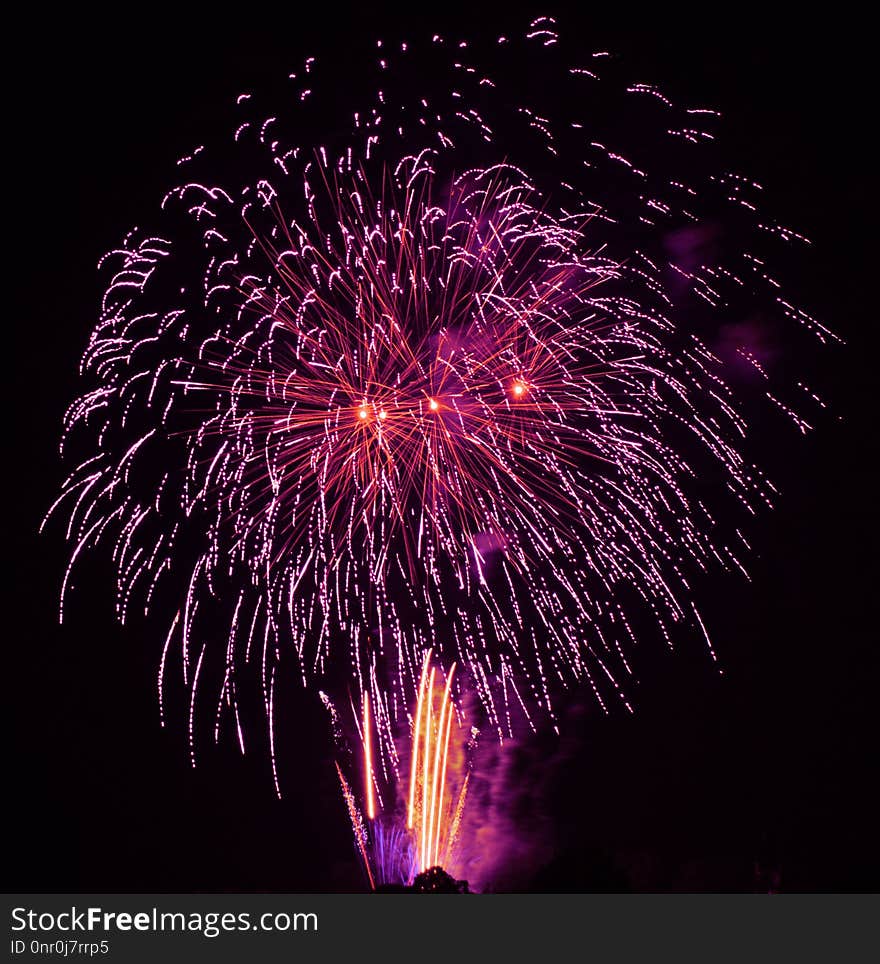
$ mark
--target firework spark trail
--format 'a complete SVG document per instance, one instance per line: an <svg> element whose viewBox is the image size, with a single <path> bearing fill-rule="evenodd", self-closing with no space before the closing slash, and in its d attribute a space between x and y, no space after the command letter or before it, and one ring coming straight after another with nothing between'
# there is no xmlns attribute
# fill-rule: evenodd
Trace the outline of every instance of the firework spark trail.
<svg viewBox="0 0 880 964"><path fill-rule="evenodd" d="M678 106L653 86L619 81L605 52L568 59L552 18L538 18L522 38L504 37L487 56L492 70L481 69L479 46L444 40L377 47L376 85L356 84L350 125L326 123L323 138L302 139L299 121L322 110L321 65L311 59L290 77L296 96L261 110L259 95L238 98L241 119L224 146L201 145L179 162L185 180L166 194L156 233L133 231L100 262L110 280L80 368L89 385L65 414L62 449L83 451L50 512L66 511L70 558L62 583L61 612L85 552L107 545L116 572L116 615L125 623L135 606L175 614L161 627L160 701L170 672L190 690L188 727L194 763L203 691L213 692L212 732L217 740L226 723L244 747L240 698L251 666L258 667L275 774L277 699L292 675L354 684L369 737L368 800L378 779L400 778L394 729L405 725L412 705L441 766L426 670L432 651L472 686L499 738L512 733L517 715L555 723L553 695L574 683L587 685L605 710L611 697L627 707L635 618L645 612L671 646L676 625L710 638L691 597L694 573L716 566L744 571L746 536L719 523L725 499L748 516L773 500L775 489L744 455L749 428L712 338L724 324L759 310L827 342L835 336L785 294L771 267L774 249L806 240L759 212L760 184L707 164L718 112ZM806 432L811 423L746 344L736 354L757 368L768 407ZM555 104L579 102L608 107L633 136L619 149L597 120L560 116ZM720 223L726 228L724 259L692 239ZM517 94L524 56L545 81L530 95ZM429 802L411 769L407 821ZM420 857L439 853L424 823ZM799 385L796 404L818 397Z"/></svg>
<svg viewBox="0 0 880 964"><path fill-rule="evenodd" d="M416 792L419 756L418 751L418 742L421 731L421 722L424 705L424 694L431 655L431 650L427 651L423 664L418 691L416 716L413 731L413 749L411 753L411 762L410 785L407 814L407 829L414 828L415 814Z"/></svg>
<svg viewBox="0 0 880 964"><path fill-rule="evenodd" d="M336 768L343 795L346 802L358 848L371 888L375 890L375 880L372 873L370 860L368 854L368 840L361 816L356 803L354 796L338 762Z"/></svg>
<svg viewBox="0 0 880 964"><path fill-rule="evenodd" d="M435 863L444 866L450 866L453 857L455 845L458 839L470 780L470 773L465 773L455 806L453 810L446 837L446 841L442 859L435 859Z"/></svg>

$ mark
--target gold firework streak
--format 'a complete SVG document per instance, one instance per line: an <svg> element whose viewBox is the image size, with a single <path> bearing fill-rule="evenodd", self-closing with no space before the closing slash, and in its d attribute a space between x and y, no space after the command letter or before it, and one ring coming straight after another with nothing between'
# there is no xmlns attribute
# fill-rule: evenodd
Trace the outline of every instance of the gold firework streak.
<svg viewBox="0 0 880 964"><path fill-rule="evenodd" d="M457 806L453 808L447 798L447 779L450 739L454 723L455 707L450 696L455 670L455 663L451 667L444 684L439 683L437 668L428 669L431 655L429 650L423 664L412 741L409 802L406 826L412 831L417 851L419 872L438 864L441 856L449 853L464 801L464 784Z"/></svg>

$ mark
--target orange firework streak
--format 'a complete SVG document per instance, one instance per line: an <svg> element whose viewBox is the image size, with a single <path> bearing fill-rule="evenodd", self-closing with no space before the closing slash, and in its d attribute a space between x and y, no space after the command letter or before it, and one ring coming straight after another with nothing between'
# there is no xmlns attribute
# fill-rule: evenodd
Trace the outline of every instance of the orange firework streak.
<svg viewBox="0 0 880 964"><path fill-rule="evenodd" d="M425 723L424 750L422 756L422 808L420 816L421 832L420 869L425 870L425 856L427 852L427 827L428 805L430 786L428 778L430 755L431 731L435 669L432 668L426 693L427 703L424 714ZM417 733L413 752L418 753L418 735Z"/></svg>
<svg viewBox="0 0 880 964"><path fill-rule="evenodd" d="M442 842L444 856L448 857L457 823L447 806L446 787L450 739L455 708L451 700L451 689L455 668L453 663L437 704L435 689L436 668L428 674L430 651L425 658L421 676L412 743L412 755L407 825L413 832L417 849L419 870L423 871L439 862ZM460 812L461 800L455 812Z"/></svg>
<svg viewBox="0 0 880 964"><path fill-rule="evenodd" d="M371 742L370 711L369 694L365 693L364 698L363 721L363 740L365 763L365 792L367 804L367 815L370 820L375 819L375 801L373 781L372 752Z"/></svg>

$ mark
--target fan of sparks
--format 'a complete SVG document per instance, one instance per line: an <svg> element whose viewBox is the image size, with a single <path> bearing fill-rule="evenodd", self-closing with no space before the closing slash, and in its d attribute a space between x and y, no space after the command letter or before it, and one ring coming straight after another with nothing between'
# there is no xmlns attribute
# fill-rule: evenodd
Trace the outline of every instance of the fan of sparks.
<svg viewBox="0 0 880 964"><path fill-rule="evenodd" d="M404 740L409 757L409 781L405 799L397 799L399 787L387 787L388 812L383 812L382 785L374 765L372 713L369 694L365 692L359 729L363 807L359 806L357 795L337 760L336 768L358 851L371 888L386 884L412 884L416 875L438 866L455 869L462 858L459 838L471 774L464 745L465 731L463 715L452 699L455 663L444 678L436 665L432 665L430 649L423 662L410 740ZM331 714L339 743L339 717L328 696L321 694Z"/></svg>
<svg viewBox="0 0 880 964"><path fill-rule="evenodd" d="M243 119L215 151L201 146L178 163L186 177L166 195L156 229L132 231L101 263L110 280L81 367L89 386L66 414L63 448L79 453L56 506L66 510L71 559L63 580L62 609L85 551L107 546L115 569L118 618L154 610L164 621L159 676L160 706L171 667L191 694L187 718L193 758L204 705L215 737L228 725L245 748L239 692L251 675L258 677L275 760L276 695L283 679L328 679L353 691L375 729L375 769L387 783L407 784L396 732L419 732L412 708L426 706L425 653L432 651L469 683L491 728L503 736L520 719L554 721L554 692L585 681L601 704L627 700L634 618L649 618L668 642L678 624L709 640L691 595L692 573L713 565L743 570L744 533L716 521L714 505L726 501L747 515L771 498L772 488L740 453L748 429L711 337L755 305L826 340L828 331L783 296L764 249L805 241L757 213L759 187L738 174L703 172L700 151L714 139L715 111L677 107L649 84L617 86L615 97L638 104L633 154L613 149L587 116L551 120L545 106L515 101L466 42L436 37L423 45L378 46L375 81L354 84L363 103L344 115L320 95L320 65L311 58L289 78L282 112L263 110L249 93L238 98ZM492 70L516 72L523 51L548 74L535 97L575 83L585 98L602 98L603 52L564 62L554 21L542 17L521 37L492 44ZM734 346L773 406L805 432L799 401L775 386L748 344ZM679 256L674 241L719 221L732 226L724 259L695 245ZM428 827L418 847L440 853ZM670 175L668 159L683 158L684 174Z"/></svg>

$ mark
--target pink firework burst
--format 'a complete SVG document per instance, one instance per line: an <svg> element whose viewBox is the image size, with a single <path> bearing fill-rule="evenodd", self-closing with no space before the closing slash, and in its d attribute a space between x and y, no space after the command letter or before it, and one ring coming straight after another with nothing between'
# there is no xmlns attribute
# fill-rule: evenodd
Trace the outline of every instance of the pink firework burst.
<svg viewBox="0 0 880 964"><path fill-rule="evenodd" d="M166 195L156 231L134 231L101 262L110 279L81 367L90 385L66 415L63 446L82 451L55 506L66 509L71 555L62 590L62 606L82 554L106 544L114 561L119 621L138 610L169 613L159 671L160 700L172 665L191 693L188 720L193 755L205 689L216 739L228 719L244 749L239 692L256 666L274 753L277 677L296 663L300 677L353 688L375 725L375 772L391 786L405 770L396 735L412 728L426 652L457 666L498 735L513 732L513 716L554 723L554 693L586 681L602 706L627 698L634 614L647 613L667 641L678 624L709 640L693 598L691 573L715 565L743 571L746 542L736 523L721 525L714 509L726 502L748 515L770 500L773 488L742 454L748 426L717 350L719 330L757 307L827 340L832 334L784 295L770 268L772 248L805 240L759 214L751 180L708 166L701 152L713 141L717 112L676 106L653 86L602 81L604 54L565 60L553 20L540 17L521 40L500 43L488 73L467 43L430 42L377 50L377 84L356 84L351 112L328 121L321 111L320 65L308 59L276 112L246 94L238 99L243 118L215 151L200 148L179 162L188 177ZM577 84L585 103L631 119L627 150L615 148L598 120L553 115L554 89ZM803 431L809 426L782 386L766 386L766 397ZM547 81L520 101L515 82L525 55ZM763 385L771 378L748 344L736 342L735 359L754 366ZM299 139L299 116L324 135Z"/></svg>

